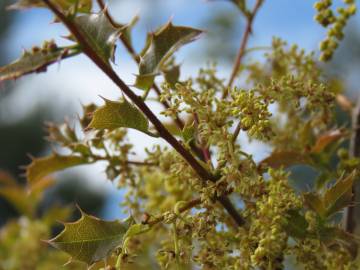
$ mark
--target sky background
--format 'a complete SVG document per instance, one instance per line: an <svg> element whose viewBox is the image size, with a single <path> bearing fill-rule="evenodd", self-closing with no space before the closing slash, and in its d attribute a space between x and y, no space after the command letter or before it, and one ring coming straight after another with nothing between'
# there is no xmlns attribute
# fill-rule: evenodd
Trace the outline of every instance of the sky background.
<svg viewBox="0 0 360 270"><path fill-rule="evenodd" d="M50 102L53 109L64 115L64 110L69 119L75 119L81 111L81 104L94 103L101 104L102 100L99 95L109 99L118 99L121 94L115 85L108 79L87 59L83 55L60 62L50 67L47 72L36 75L31 75L13 82L17 89L16 93L7 97L6 105L0 109L0 114L11 121L21 118L34 108L41 104ZM145 41L146 33L154 30L171 19L174 24L199 28L211 33L207 23L215 13L226 12L235 17L239 25L234 46L238 47L244 23L236 7L227 1L181 0L111 0L109 4L111 14L119 23L127 23L136 15L140 15L140 20L134 29L133 42L138 53L142 48ZM313 19L315 12L313 5L314 1L294 0L266 0L255 20L253 31L249 46L270 46L273 35L286 40L290 44L294 43L307 50L317 50L318 43L325 37L325 31ZM60 36L66 36L67 32L60 24L51 23L53 16L50 12L44 9L33 9L24 11L10 11L16 13L16 20L9 32L6 41L6 51L9 61L16 59L24 48L40 45L44 40L55 39L59 45L70 43ZM103 213L104 218L115 218L120 216L120 212L114 210L122 199L117 190L105 177L103 165L93 166L74 170L83 173L91 182L94 188L108 192L109 198L106 208ZM209 59L202 57L202 49L212 42L211 35L205 34L201 39L183 48L176 55L177 62L182 63L182 74L183 78L195 73L198 68L205 66ZM115 69L123 80L130 85L133 84L137 70L136 66L123 48L119 45L116 54L116 64ZM158 141L147 138L135 131L131 131L130 136L136 143L136 150L143 151L143 147ZM219 61L219 69L221 76L228 77L233 63ZM257 145L248 145L246 150L259 153L259 157L268 155L268 150ZM358 29L360 25L360 15L350 20ZM235 41L224 38L223 42L224 46ZM261 59L260 54L249 56ZM336 5L341 1L334 1Z"/></svg>

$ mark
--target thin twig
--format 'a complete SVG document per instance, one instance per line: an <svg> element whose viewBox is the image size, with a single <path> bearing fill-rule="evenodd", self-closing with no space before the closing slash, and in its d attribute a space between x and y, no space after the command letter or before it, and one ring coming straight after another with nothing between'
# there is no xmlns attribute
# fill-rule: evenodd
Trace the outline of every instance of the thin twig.
<svg viewBox="0 0 360 270"><path fill-rule="evenodd" d="M199 138L199 142L201 146L201 150L205 161L206 162L211 164L212 167L211 160L211 156L210 152L209 147L206 146L203 141ZM195 113L193 114L195 123L198 128L199 122L199 120L198 115L199 114Z"/></svg>
<svg viewBox="0 0 360 270"><path fill-rule="evenodd" d="M141 98L132 91L118 76L108 63L107 63L99 56L83 35L78 29L76 25L70 20L60 11L57 8L50 0L42 0L56 16L60 19L73 35L82 47L84 53L108 76L122 91L148 118L158 132L160 136L168 142L187 162L204 182L208 180L216 182L217 178L205 169L190 152L187 151L184 147L163 125L157 117ZM218 199L227 211L239 226L245 225L245 221L241 215L236 210L229 199L225 196L223 196Z"/></svg>
<svg viewBox="0 0 360 270"><path fill-rule="evenodd" d="M129 160L119 160L119 163L122 164L128 165L143 166L157 166L158 164L154 162L137 161ZM91 159L92 158L97 161L106 161L110 159L113 159L113 157L109 156L111 155L107 156L91 155Z"/></svg>
<svg viewBox="0 0 360 270"><path fill-rule="evenodd" d="M263 2L263 0L257 0L254 7L252 11L247 17L245 31L241 40L240 47L234 63L231 75L227 86L224 90L222 98L224 99L228 96L229 90L232 86L237 75L243 57L246 51L247 44L251 33L252 33L252 24L255 17L260 7Z"/></svg>
<svg viewBox="0 0 360 270"><path fill-rule="evenodd" d="M196 198L186 203L186 204L179 208L179 213L182 213L198 205L202 202L201 199L202 198ZM161 222L166 218L164 217L166 216L162 215L158 217L151 220L151 219L145 222L143 223L148 225L152 226Z"/></svg>
<svg viewBox="0 0 360 270"><path fill-rule="evenodd" d="M247 18L247 22L245 32L242 39L240 47L232 72L228 85L225 89L223 95L223 99L224 99L228 96L229 90L232 86L238 72L243 57L246 51L246 49L249 37L252 32L252 24L256 14L261 6L263 2L263 0L257 0L253 9L253 10ZM241 130L241 122L240 120L236 127L232 137L232 143L233 145L236 141L238 136Z"/></svg>
<svg viewBox="0 0 360 270"><path fill-rule="evenodd" d="M355 203L359 198L359 191L360 187L357 181L355 181L352 190L353 194L352 201L350 205L345 213L345 219L344 217L346 231L350 233L355 233L358 224L356 224L358 212L360 211L358 204ZM352 116L352 126L353 132L350 141L349 153L351 157L360 157L360 95L358 99L357 106L353 109Z"/></svg>

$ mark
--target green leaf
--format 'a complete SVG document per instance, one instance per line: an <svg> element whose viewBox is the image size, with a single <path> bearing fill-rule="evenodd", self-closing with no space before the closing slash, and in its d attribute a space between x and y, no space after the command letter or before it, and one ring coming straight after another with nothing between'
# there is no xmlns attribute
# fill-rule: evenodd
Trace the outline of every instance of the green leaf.
<svg viewBox="0 0 360 270"><path fill-rule="evenodd" d="M74 47L64 47L60 48L52 41L43 43L42 48L35 47L30 51L24 51L24 52L21 58L3 67L0 67L0 82L5 80L16 79L22 76L27 74L36 72L37 73L46 71L46 67L65 58L73 56L79 53L80 51Z"/></svg>
<svg viewBox="0 0 360 270"><path fill-rule="evenodd" d="M118 247L123 243L123 237L129 228L131 224L127 223L122 223L118 221L105 221L81 212L82 215L80 219L72 223L64 223L65 228L61 233L47 242L53 246L71 255L73 259L85 262L90 265L107 257Z"/></svg>
<svg viewBox="0 0 360 270"><path fill-rule="evenodd" d="M194 122L193 122L189 125L185 125L181 133L182 136L185 142L187 143L193 140L194 140L195 136L195 132L196 132L194 124L196 123Z"/></svg>
<svg viewBox="0 0 360 270"><path fill-rule="evenodd" d="M136 81L135 86L141 89L148 90L151 86L155 77L160 71L163 64L172 54L182 46L196 39L203 32L200 30L192 28L179 26L175 26L170 22L169 22L154 33L148 35L146 46L140 55L141 59L139 66L139 74Z"/></svg>
<svg viewBox="0 0 360 270"><path fill-rule="evenodd" d="M122 127L136 129L147 134L149 134L148 130L149 124L147 119L136 107L131 104L124 98L121 102L111 101L104 98L105 105L99 108L94 112L92 120L88 127L96 129L107 129L111 130Z"/></svg>
<svg viewBox="0 0 360 270"><path fill-rule="evenodd" d="M130 227L124 236L124 239L133 237L134 236L142 234L148 232L150 230L150 226L148 224L144 224L138 223L139 224L134 224L130 226Z"/></svg>
<svg viewBox="0 0 360 270"><path fill-rule="evenodd" d="M92 0L53 0L52 3L56 5L58 9L59 9L64 12L68 11L75 10L76 6L77 1L78 2L77 11L85 13L89 13L91 11L92 7ZM12 9L19 10L17 9L37 8L42 7L47 8L46 4L44 4L42 0L20 0L15 3L9 6L8 9Z"/></svg>
<svg viewBox="0 0 360 270"><path fill-rule="evenodd" d="M300 214L299 211L295 210L289 210L287 214L287 222L284 227L286 231L289 235L293 237L302 239L306 238L308 233L307 231L308 223L303 215Z"/></svg>
<svg viewBox="0 0 360 270"><path fill-rule="evenodd" d="M314 211L318 214L323 217L326 212L326 209L322 200L317 193L306 193L303 195L305 202L310 209Z"/></svg>
<svg viewBox="0 0 360 270"><path fill-rule="evenodd" d="M105 63L109 63L109 59L114 60L115 44L119 36L123 30L123 27L115 28L109 21L104 12L101 12L97 14L89 14L79 16L74 19L75 24L82 35L86 40L91 47L102 59Z"/></svg>
<svg viewBox="0 0 360 270"><path fill-rule="evenodd" d="M179 81L180 75L180 67L179 65L175 65L167 69L163 69L162 71L164 75L166 82L170 84L171 87L174 87L177 82Z"/></svg>
<svg viewBox="0 0 360 270"><path fill-rule="evenodd" d="M79 156L61 156L57 154L53 154L47 157L33 159L31 164L26 167L26 175L29 182L33 184L33 183L37 182L46 176L55 172L63 170L67 168L90 163L86 158Z"/></svg>
<svg viewBox="0 0 360 270"><path fill-rule="evenodd" d="M235 4L239 9L245 16L250 16L250 11L247 9L246 0L227 0ZM211 0L214 1L216 0Z"/></svg>
<svg viewBox="0 0 360 270"><path fill-rule="evenodd" d="M351 204L353 195L352 190L353 183L355 178L356 172L353 172L346 177L339 180L330 188L326 191L324 195L323 202L326 208L326 216L328 217L338 212Z"/></svg>

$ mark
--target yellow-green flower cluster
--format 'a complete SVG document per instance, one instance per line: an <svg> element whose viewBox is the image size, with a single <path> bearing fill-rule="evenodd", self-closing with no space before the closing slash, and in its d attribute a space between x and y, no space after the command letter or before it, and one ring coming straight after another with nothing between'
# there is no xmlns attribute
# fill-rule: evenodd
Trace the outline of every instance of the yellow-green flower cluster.
<svg viewBox="0 0 360 270"><path fill-rule="evenodd" d="M299 209L302 205L301 200L295 195L294 190L288 185L288 174L281 170L274 170L270 169L269 172L270 178L266 183L266 191L262 197L256 202L256 218L252 218L252 223L250 229L250 234L255 246L255 248L251 256L251 263L259 267L264 267L268 269L277 269L281 268L284 252L287 246L288 235L287 234L283 227L286 222L286 213L292 209Z"/></svg>
<svg viewBox="0 0 360 270"><path fill-rule="evenodd" d="M234 89L231 93L232 100L231 107L231 113L235 118L240 120L241 129L247 132L250 137L258 139L269 139L272 135L272 131L269 118L272 116L268 109L269 103L270 101L266 100L262 95L256 94L255 90L240 90Z"/></svg>
<svg viewBox="0 0 360 270"><path fill-rule="evenodd" d="M356 7L355 0L344 0L346 7L341 7L337 8L338 15L335 15L332 9L332 0L321 0L316 2L314 6L317 11L315 18L321 25L325 27L329 27L326 38L320 43L320 48L321 52L320 59L322 61L327 61L331 59L335 50L339 46L339 41L343 39L344 35L344 29L350 17L356 13Z"/></svg>

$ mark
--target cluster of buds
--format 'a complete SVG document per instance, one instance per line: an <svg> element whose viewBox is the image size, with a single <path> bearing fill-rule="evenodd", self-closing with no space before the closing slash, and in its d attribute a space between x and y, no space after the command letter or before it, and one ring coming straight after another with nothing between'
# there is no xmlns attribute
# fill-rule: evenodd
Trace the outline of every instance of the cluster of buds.
<svg viewBox="0 0 360 270"><path fill-rule="evenodd" d="M52 52L56 52L58 49L58 45L57 47L56 43L52 40L49 41L45 41L42 46L41 48L36 46L32 47L31 50L30 54L35 54L40 52L44 54L50 53ZM28 53L30 52L26 52L24 53Z"/></svg>
<svg viewBox="0 0 360 270"><path fill-rule="evenodd" d="M316 2L314 6L317 11L317 15L315 16L315 20L325 27L331 26L328 31L327 36L320 44L320 48L321 52L320 59L322 61L326 61L330 60L334 52L338 46L339 41L343 39L344 35L343 31L350 17L356 13L356 7L355 0L343 0L347 7L340 7L336 10L338 14L336 16L331 8L332 4L332 0L321 0Z"/></svg>

